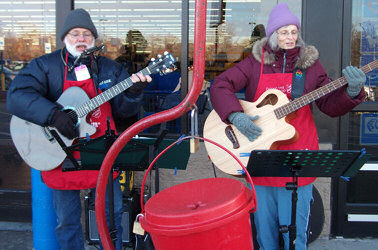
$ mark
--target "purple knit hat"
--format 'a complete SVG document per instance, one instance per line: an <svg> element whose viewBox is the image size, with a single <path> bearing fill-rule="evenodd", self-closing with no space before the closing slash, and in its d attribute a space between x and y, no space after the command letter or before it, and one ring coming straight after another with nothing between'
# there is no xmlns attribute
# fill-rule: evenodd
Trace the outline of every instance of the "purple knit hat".
<svg viewBox="0 0 378 250"><path fill-rule="evenodd" d="M291 25L296 25L299 31L301 27L299 19L290 11L288 5L285 3L280 3L273 8L269 16L268 23L267 22L266 34L268 38L275 30L276 30L284 26Z"/></svg>

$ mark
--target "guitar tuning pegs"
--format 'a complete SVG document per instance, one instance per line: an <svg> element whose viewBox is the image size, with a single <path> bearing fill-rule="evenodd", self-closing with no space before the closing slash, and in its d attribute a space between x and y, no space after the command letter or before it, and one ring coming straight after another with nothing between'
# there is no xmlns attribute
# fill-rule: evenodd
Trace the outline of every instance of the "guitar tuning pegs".
<svg viewBox="0 0 378 250"><path fill-rule="evenodd" d="M164 55L167 55L169 53L166 51L165 50Z"/></svg>
<svg viewBox="0 0 378 250"><path fill-rule="evenodd" d="M159 54L156 56L159 58L163 57Z"/></svg>
<svg viewBox="0 0 378 250"><path fill-rule="evenodd" d="M154 62L155 60L155 58L151 58L151 61Z"/></svg>

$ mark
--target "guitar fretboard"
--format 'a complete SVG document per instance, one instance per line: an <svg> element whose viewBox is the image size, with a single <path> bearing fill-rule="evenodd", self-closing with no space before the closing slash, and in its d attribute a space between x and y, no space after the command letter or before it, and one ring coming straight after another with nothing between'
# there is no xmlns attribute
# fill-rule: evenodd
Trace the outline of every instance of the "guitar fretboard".
<svg viewBox="0 0 378 250"><path fill-rule="evenodd" d="M275 109L274 112L277 118L280 119L312 102L341 87L347 84L346 78L344 76L327 84L313 91L294 100L280 107ZM373 70L378 67L378 60L376 60L360 68L365 74Z"/></svg>
<svg viewBox="0 0 378 250"><path fill-rule="evenodd" d="M79 118L86 116L89 112L90 112L108 101L124 91L133 85L133 83L131 79L131 77L129 77L110 88L93 98L76 108L76 112ZM143 75L147 75L151 74L151 73L147 67L137 73L142 73Z"/></svg>

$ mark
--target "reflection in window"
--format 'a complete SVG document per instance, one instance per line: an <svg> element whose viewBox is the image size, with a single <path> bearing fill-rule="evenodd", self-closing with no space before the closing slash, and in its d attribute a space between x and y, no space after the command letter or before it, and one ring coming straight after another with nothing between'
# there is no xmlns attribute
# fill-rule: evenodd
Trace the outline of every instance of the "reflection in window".
<svg viewBox="0 0 378 250"><path fill-rule="evenodd" d="M206 57L205 80L212 82L214 77L233 66L248 56L251 52L252 47L255 42L265 36L265 27L267 23L269 14L271 10L279 1L273 1L263 0L259 1L253 0L209 0L207 3L207 20L206 43ZM190 45L189 50L191 55L193 54L194 28L194 1L190 1ZM298 1L291 0L285 1L293 12L301 19L301 4L298 4Z"/></svg>
<svg viewBox="0 0 378 250"><path fill-rule="evenodd" d="M103 56L104 55L119 62L126 67L129 73L134 73L145 67L151 59L163 54L165 51L169 51L176 57L181 58L181 1L166 0L164 1L119 1L75 1L75 8L83 8L88 10L99 33L99 37L96 43L104 43L106 46Z"/></svg>
<svg viewBox="0 0 378 250"><path fill-rule="evenodd" d="M121 63L130 73L134 73L144 67L154 57L168 51L178 58L178 65L182 58L181 51L182 19L183 1L171 0L125 1L120 0L114 1L85 1L75 0L75 8L84 8L90 13L99 34L98 43L104 43L106 47L104 55ZM250 54L253 43L265 35L265 28L270 10L280 1L260 0L207 0L207 6L205 76L204 89L208 87L215 76L230 68ZM141 117L154 113L165 107L162 103L166 104L168 98L172 98L169 107L182 101L180 91L181 84L180 77L182 73L178 70L173 74L164 77L154 76L150 88L146 89L144 107ZM189 67L193 62L195 11L195 0L189 0L189 25L188 29L189 39L188 49ZM286 1L294 13L301 19L301 5L295 0ZM188 83L190 87L192 71L189 71ZM175 128L170 131L177 131L177 123Z"/></svg>
<svg viewBox="0 0 378 250"><path fill-rule="evenodd" d="M121 45L120 54L115 60L124 66L130 75L131 74L137 72L141 70L148 65L149 57L152 52L147 49L148 41L144 37L142 33L138 30L129 30L126 35L125 44Z"/></svg>
<svg viewBox="0 0 378 250"><path fill-rule="evenodd" d="M4 45L3 58L5 61L5 66L11 70L16 71L20 70L24 65L27 62L34 58L55 50L55 0L30 0L28 1L0 1L0 14L1 18L0 23L0 37L4 38Z"/></svg>
<svg viewBox="0 0 378 250"><path fill-rule="evenodd" d="M121 62L131 71L135 71L139 65L143 64L151 58L166 51L171 52L181 60L181 29L182 1L175 0L125 1L83 1L76 0L74 8L83 8L88 10L99 32L98 42L106 44L105 55ZM206 48L206 69L205 80L210 81L217 75L234 65L249 54L253 43L264 35L269 12L279 1L233 0L207 0ZM193 57L195 0L189 0L189 62ZM287 2L294 13L301 19L301 6L296 0L288 0ZM139 41L133 37L130 42L130 32L139 33L143 38ZM125 60L133 59L136 61L127 64ZM141 41L147 41L147 45L142 45ZM138 65L129 65L134 63Z"/></svg>
<svg viewBox="0 0 378 250"><path fill-rule="evenodd" d="M378 161L378 114L369 112L351 112L349 116L349 123L348 146L348 150L361 150L365 148L369 154L372 154L371 161Z"/></svg>
<svg viewBox="0 0 378 250"><path fill-rule="evenodd" d="M378 45L378 5L373 3L371 0L357 0L353 1L353 5L351 41L351 64L358 67L363 66L377 59ZM377 90L378 82L378 69L376 69L367 74L367 80L365 84L365 90L368 95L366 101L377 101L378 88Z"/></svg>

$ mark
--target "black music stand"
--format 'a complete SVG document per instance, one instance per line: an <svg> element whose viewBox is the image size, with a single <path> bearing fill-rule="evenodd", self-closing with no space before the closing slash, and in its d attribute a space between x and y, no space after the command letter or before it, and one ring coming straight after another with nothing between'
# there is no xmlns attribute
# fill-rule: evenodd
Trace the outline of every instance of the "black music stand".
<svg viewBox="0 0 378 250"><path fill-rule="evenodd" d="M289 232L290 245L290 249L295 249L296 229L296 213L297 199L298 177L353 177L372 155L366 154L365 150L357 151L350 150L346 151L340 150L333 150L331 151L323 150L252 150L247 166L247 170L250 175L254 177L292 177L292 181L286 184L286 190L292 190L292 199L291 222L290 226L280 226L280 232L285 233Z"/></svg>
<svg viewBox="0 0 378 250"><path fill-rule="evenodd" d="M95 170L99 170L103 159L110 148L117 138L115 131L110 128L110 120L108 117L107 122L107 129L104 135L90 140L89 136L85 139L80 139L74 144L70 146L66 145L55 130L50 131L65 152L72 165L68 164L64 164L62 167L62 171ZM113 172L123 170L127 171L138 170L145 170L156 154L159 146L168 131L169 130L162 130L158 138L155 140L153 144L148 145L141 143L133 142L131 146L131 150L127 148L126 152L135 152L146 151L148 156L148 160L145 160L141 166L139 161L136 165L130 165L128 161L126 160L128 157L117 158L115 163L110 172L108 178L108 195L109 217L109 233L114 245L117 238L117 232L114 221ZM81 159L79 160L74 158L73 153L75 151L79 151L81 155ZM93 155L100 156L100 158L91 159ZM123 163L123 161L127 161L127 163Z"/></svg>
<svg viewBox="0 0 378 250"><path fill-rule="evenodd" d="M108 178L109 190L108 189L109 201L109 208L111 212L109 214L110 223L109 228L113 243L116 238L116 231L114 223L113 182L113 171L142 171L146 170L156 155L177 139L165 139L168 129L161 129L158 134L158 138L150 138L144 137L134 138L124 147L116 158ZM72 164L65 164L61 171L94 170L99 170L104 158L111 146L117 138L114 130L110 129L110 122L108 118L107 125L107 129L104 135L93 139L87 138L82 138L78 140L71 146L66 145L55 130L50 131L62 148L66 153L68 158ZM158 159L153 168L156 172L155 177L155 189L159 190L159 181L158 167L163 168L185 170L190 154L190 146L189 141L182 141L174 147L164 154L164 156ZM80 161L73 157L73 151L80 151Z"/></svg>
<svg viewBox="0 0 378 250"><path fill-rule="evenodd" d="M148 165L153 159L163 141L163 139L167 133L166 129L159 134L159 137L151 141L151 143L146 143L144 139L132 139L121 151L119 155L115 160L112 170L119 171L144 171L148 166ZM114 130L107 130L105 135L92 139L79 139L78 143L68 147L70 153L73 151L80 151L80 163L77 159L72 160L70 157L70 161L76 161L72 166L68 166L62 170L65 171L88 170L99 170L103 160L110 148L117 138Z"/></svg>
<svg viewBox="0 0 378 250"><path fill-rule="evenodd" d="M86 142L78 140L79 142L68 147L63 141L59 135L55 130L50 130L51 133L65 152L69 160L70 160L73 165L65 164L61 167L63 172L67 171L84 170L95 170L93 169L99 170L102 162L98 162L96 168L88 169L82 167L81 161L74 158L73 153L75 151L80 151L81 146L89 143L93 143L95 140L90 140L88 135ZM115 227L114 218L114 203L113 192L114 194L113 185L113 169L111 169L108 179L108 194L109 216L109 231L113 244L115 244L117 231ZM116 138L114 130L110 130L110 120L108 117L107 122L107 129L104 136L99 137L102 141L105 137L105 146L102 150L105 154L109 150L112 144Z"/></svg>

